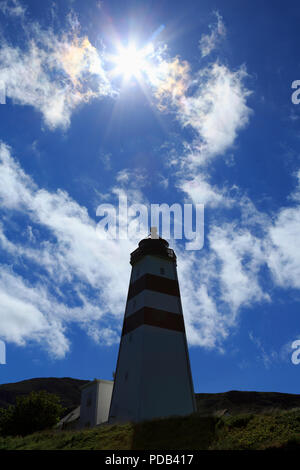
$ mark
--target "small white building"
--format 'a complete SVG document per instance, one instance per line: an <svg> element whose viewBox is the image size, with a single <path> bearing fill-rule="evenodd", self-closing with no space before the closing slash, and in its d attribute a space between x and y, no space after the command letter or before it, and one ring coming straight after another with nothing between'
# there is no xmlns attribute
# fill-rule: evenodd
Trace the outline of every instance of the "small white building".
<svg viewBox="0 0 300 470"><path fill-rule="evenodd" d="M99 425L108 421L108 417L112 393L113 387L113 381L93 379L94 380L84 385L81 389L81 404L61 419L57 426L58 429L63 430L76 430L88 427L93 427Z"/></svg>
<svg viewBox="0 0 300 470"><path fill-rule="evenodd" d="M113 387L113 381L95 379L95 380L87 384L82 387L81 398L80 413L79 428L93 427L108 421L108 417L112 393Z"/></svg>

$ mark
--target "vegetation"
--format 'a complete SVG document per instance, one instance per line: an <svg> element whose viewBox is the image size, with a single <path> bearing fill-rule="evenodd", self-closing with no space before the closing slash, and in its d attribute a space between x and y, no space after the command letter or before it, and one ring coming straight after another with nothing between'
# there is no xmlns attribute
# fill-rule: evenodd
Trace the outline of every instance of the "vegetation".
<svg viewBox="0 0 300 470"><path fill-rule="evenodd" d="M17 397L26 395L33 391L38 392L43 390L56 395L60 397L61 403L64 408L66 408L66 414L70 412L80 405L81 387L90 381L65 377L63 378L47 377L49 378L42 377L44 378L33 378L14 383L0 384L0 408L6 408L10 405L15 405Z"/></svg>
<svg viewBox="0 0 300 470"><path fill-rule="evenodd" d="M63 407L61 406L59 397L44 391L32 392L27 395L17 397L15 406L11 405L6 409L1 409L0 420L0 431L2 435L7 436L19 435L24 436L31 433L49 428L57 424L64 411Z"/></svg>
<svg viewBox="0 0 300 470"><path fill-rule="evenodd" d="M33 391L37 394L42 390L58 396L66 409L64 414L76 408L80 403L81 388L87 381L68 378L36 378L15 383L0 385L0 426L7 435L0 437L0 449L101 449L105 450L160 449L170 450L207 449L288 449L300 449L300 395L270 392L232 391L214 394L210 393L196 394L197 414L188 417L157 420L138 424L116 425L112 426L106 425L80 431L60 431L54 427L61 412L57 398L47 410L54 409L53 414L41 413L41 404L33 406L34 400L28 399L28 394ZM24 399L23 416L12 405L19 403ZM34 411L25 413L25 409L30 410L31 405Z"/></svg>
<svg viewBox="0 0 300 470"><path fill-rule="evenodd" d="M95 428L78 431L68 431L48 430L22 437L0 437L0 450L7 449L59 449L120 450L157 449L164 450L213 449L270 450L300 450L300 408L288 411L278 411L267 414L251 414L217 417L204 417L197 414L181 418L164 419L135 424L130 423L122 425L103 425Z"/></svg>

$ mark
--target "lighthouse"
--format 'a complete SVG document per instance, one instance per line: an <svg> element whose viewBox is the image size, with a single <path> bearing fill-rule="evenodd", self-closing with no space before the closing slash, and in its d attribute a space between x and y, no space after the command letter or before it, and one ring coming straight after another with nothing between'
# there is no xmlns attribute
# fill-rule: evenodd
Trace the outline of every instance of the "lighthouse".
<svg viewBox="0 0 300 470"><path fill-rule="evenodd" d="M109 415L109 423L133 421L137 422L157 418L188 415L196 411L192 378L177 273L176 253L170 248L168 242L158 236L156 228L151 228L151 236L140 241L137 249L131 253L130 260L132 268L124 318Z"/></svg>

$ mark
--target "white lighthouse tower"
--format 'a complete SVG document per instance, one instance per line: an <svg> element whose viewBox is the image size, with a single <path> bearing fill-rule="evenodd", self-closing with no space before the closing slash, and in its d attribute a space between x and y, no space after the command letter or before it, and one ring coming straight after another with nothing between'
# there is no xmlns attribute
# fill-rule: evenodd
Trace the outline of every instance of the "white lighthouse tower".
<svg viewBox="0 0 300 470"><path fill-rule="evenodd" d="M187 415L196 411L192 379L176 267L176 256L173 250L168 248L168 242L158 237L155 228L151 228L151 238L143 239L136 250L132 252L130 261L132 269L116 371L109 416L109 423L132 421L138 422L155 418L179 415Z"/></svg>

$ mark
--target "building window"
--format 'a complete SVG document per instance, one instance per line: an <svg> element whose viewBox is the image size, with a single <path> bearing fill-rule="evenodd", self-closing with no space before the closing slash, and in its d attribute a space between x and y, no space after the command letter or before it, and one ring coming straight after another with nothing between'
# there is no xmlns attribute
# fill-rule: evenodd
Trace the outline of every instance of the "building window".
<svg viewBox="0 0 300 470"><path fill-rule="evenodd" d="M162 267L160 267L160 274L164 275L165 273L165 269Z"/></svg>

